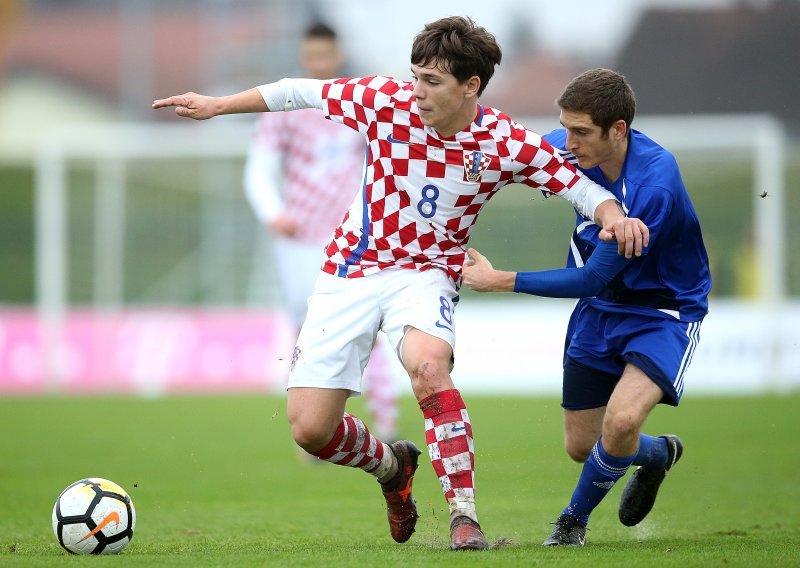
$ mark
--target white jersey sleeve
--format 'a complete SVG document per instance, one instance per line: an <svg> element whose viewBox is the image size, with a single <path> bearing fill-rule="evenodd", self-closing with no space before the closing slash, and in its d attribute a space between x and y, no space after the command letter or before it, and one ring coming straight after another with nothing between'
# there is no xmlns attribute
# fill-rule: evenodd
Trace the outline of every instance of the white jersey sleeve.
<svg viewBox="0 0 800 568"><path fill-rule="evenodd" d="M518 166L514 181L540 188L543 192L557 195L565 199L587 219L593 220L596 207L603 201L615 198L613 194L587 178L573 166L564 160L560 153L538 134L515 124L509 142L509 150Z"/></svg>
<svg viewBox="0 0 800 568"><path fill-rule="evenodd" d="M328 81L309 79L295 79L285 78L280 81L259 86L257 88L268 107L272 111L288 111L309 108L322 108L322 95L323 87Z"/></svg>
<svg viewBox="0 0 800 568"><path fill-rule="evenodd" d="M608 200L616 200L616 197L610 192L586 177L581 173L579 178L571 188L558 194L569 202L588 220L595 221L595 209L601 203Z"/></svg>
<svg viewBox="0 0 800 568"><path fill-rule="evenodd" d="M244 185L246 197L258 220L266 225L281 215L284 209L284 203L278 185L281 175L281 156L276 152L264 151L255 139L249 146L244 172Z"/></svg>

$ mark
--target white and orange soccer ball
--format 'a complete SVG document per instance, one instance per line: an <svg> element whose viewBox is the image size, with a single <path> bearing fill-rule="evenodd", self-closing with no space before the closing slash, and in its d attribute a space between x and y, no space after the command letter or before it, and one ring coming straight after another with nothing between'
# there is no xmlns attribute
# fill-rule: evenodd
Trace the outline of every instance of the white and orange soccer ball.
<svg viewBox="0 0 800 568"><path fill-rule="evenodd" d="M129 543L133 536L136 522L136 513L130 497L124 489L112 481L100 478L89 478L72 483L61 493L56 501L52 515L53 530L61 546L71 553L78 554L117 554Z"/></svg>

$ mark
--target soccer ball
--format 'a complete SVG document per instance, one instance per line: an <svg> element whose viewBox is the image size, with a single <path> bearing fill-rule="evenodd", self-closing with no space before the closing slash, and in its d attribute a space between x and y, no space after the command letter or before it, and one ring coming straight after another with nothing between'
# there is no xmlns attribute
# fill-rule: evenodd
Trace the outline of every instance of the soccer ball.
<svg viewBox="0 0 800 568"><path fill-rule="evenodd" d="M52 515L53 530L61 546L71 553L78 554L117 554L129 543L133 536L136 522L136 513L129 495L117 483L101 478L88 478L72 483L61 493L56 501Z"/></svg>

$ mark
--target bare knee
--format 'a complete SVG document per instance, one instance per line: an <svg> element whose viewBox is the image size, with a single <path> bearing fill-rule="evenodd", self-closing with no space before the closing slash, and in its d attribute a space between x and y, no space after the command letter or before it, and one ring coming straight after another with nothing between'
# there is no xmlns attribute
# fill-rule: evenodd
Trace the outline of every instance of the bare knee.
<svg viewBox="0 0 800 568"><path fill-rule="evenodd" d="M414 328L408 328L404 337L401 357L405 368L411 380L413 390L418 402L436 393L454 388L450 375L450 365L452 358L452 347L444 340L427 334Z"/></svg>
<svg viewBox="0 0 800 568"><path fill-rule="evenodd" d="M408 370L412 385L413 391L418 401L428 397L439 392L453 388L449 373L449 368L441 362L427 359L423 359L416 365Z"/></svg>
<svg viewBox="0 0 800 568"><path fill-rule="evenodd" d="M287 410L287 416L290 426L292 436L297 445L309 453L315 452L323 448L330 442L342 420L343 410L323 408L312 404L304 405L291 400Z"/></svg>
<svg viewBox="0 0 800 568"><path fill-rule="evenodd" d="M625 456L635 452L638 446L639 433L650 411L661 400L663 393L660 387L654 382L640 369L634 365L628 364L615 388L609 401L604 419L602 432L604 449L614 456Z"/></svg>
<svg viewBox="0 0 800 568"><path fill-rule="evenodd" d="M292 436L296 443L307 452L314 452L320 450L330 442L342 420L349 391L340 389L290 388L287 399L287 417L290 425Z"/></svg>
<svg viewBox="0 0 800 568"><path fill-rule="evenodd" d="M297 445L308 452L315 452L325 447L333 437L336 428L318 420L310 419L305 419L302 417L294 417L294 419L290 419L291 434Z"/></svg>
<svg viewBox="0 0 800 568"><path fill-rule="evenodd" d="M564 414L565 438L565 451L572 460L579 463L584 463L588 458L593 447L600 435L602 426L605 407L575 411L566 409Z"/></svg>
<svg viewBox="0 0 800 568"><path fill-rule="evenodd" d="M578 463L584 463L588 458L591 451L591 447L587 447L584 445L571 443L568 440L565 444L565 450L568 456L574 461Z"/></svg>
<svg viewBox="0 0 800 568"><path fill-rule="evenodd" d="M589 433L589 435L582 435L585 433L581 433L578 435L565 435L565 450L568 456L574 461L578 463L584 463L588 458L591 452L593 446L596 441L596 437Z"/></svg>
<svg viewBox="0 0 800 568"><path fill-rule="evenodd" d="M638 437L639 432L643 419L634 413L629 411L621 412L608 412L603 423L603 435L604 439L612 440L632 440L634 437Z"/></svg>

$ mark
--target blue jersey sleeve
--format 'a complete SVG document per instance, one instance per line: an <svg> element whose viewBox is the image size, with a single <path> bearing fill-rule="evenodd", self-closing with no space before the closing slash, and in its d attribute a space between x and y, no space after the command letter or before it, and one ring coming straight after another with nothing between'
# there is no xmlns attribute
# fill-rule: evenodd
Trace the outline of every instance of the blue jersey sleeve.
<svg viewBox="0 0 800 568"><path fill-rule="evenodd" d="M514 292L523 293L547 297L572 298L592 297L596 295L620 272L625 268L630 260L617 253L617 242L601 242L591 255L586 265L580 268L568 268L531 272L518 272L515 281Z"/></svg>

